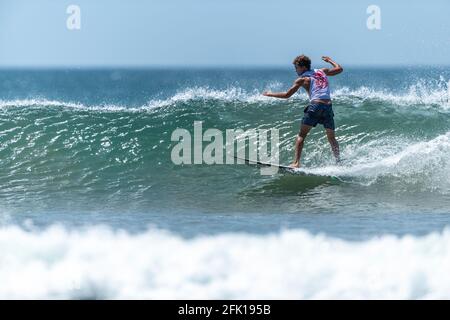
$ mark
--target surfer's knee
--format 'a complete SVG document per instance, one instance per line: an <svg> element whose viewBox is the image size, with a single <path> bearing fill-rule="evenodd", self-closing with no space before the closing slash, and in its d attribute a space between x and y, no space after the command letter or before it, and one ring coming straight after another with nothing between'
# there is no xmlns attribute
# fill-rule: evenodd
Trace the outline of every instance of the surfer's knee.
<svg viewBox="0 0 450 320"><path fill-rule="evenodd" d="M299 134L301 133L299 133L296 140L296 144L303 144L304 141L306 137L306 135L302 136Z"/></svg>
<svg viewBox="0 0 450 320"><path fill-rule="evenodd" d="M297 140L300 139L304 140L307 136L309 131L305 130L300 130L299 134L298 132Z"/></svg>
<svg viewBox="0 0 450 320"><path fill-rule="evenodd" d="M298 134L298 138L297 139L300 137L301 138L304 140L308 134L312 127L313 126L310 126L302 124L302 125Z"/></svg>
<svg viewBox="0 0 450 320"><path fill-rule="evenodd" d="M337 143L334 130L328 129L327 128L326 133L327 137L329 142L331 143L333 142Z"/></svg>
<svg viewBox="0 0 450 320"><path fill-rule="evenodd" d="M327 137L330 144L336 144L338 143L335 137L333 136L329 136Z"/></svg>

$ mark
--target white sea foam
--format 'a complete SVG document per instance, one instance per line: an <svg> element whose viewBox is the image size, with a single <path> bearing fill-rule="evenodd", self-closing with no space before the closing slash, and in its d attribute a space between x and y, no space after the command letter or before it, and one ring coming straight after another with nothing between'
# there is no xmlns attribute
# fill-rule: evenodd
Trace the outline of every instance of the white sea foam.
<svg viewBox="0 0 450 320"><path fill-rule="evenodd" d="M334 101L346 102L357 105L369 100L373 100L396 105L407 106L413 105L436 106L441 106L444 112L450 110L449 97L450 88L448 88L442 81L437 84L429 84L422 82L412 85L406 90L396 92L386 89L375 89L363 86L358 88L352 89L345 87L336 89L333 93Z"/></svg>
<svg viewBox="0 0 450 320"><path fill-rule="evenodd" d="M369 100L374 100L391 103L397 105L435 105L444 106L445 109L450 108L448 104L449 96L447 85L437 84L429 85L420 82L411 86L405 92L395 92L387 90L369 88L364 86L352 89L345 87L334 90L333 95L334 99L341 102L348 102L354 105ZM154 107L162 107L195 100L218 100L226 102L230 102L237 101L251 103L272 103L278 100L262 96L261 91L255 90L249 92L241 88L232 87L225 90L218 90L205 87L186 88L168 99L162 100L151 100L148 105ZM301 92L298 97L307 102L307 96Z"/></svg>
<svg viewBox="0 0 450 320"><path fill-rule="evenodd" d="M249 93L242 89L233 87L223 90L216 90L204 87L194 87L185 89L178 92L174 95L166 99L157 99L151 100L143 106L128 106L111 104L87 105L82 103L53 100L42 98L30 99L0 100L0 109L4 108L23 107L63 107L73 109L113 112L118 111L135 112L148 111L157 108L161 108L192 101L206 100L217 100L225 102L242 101L240 102L255 103L259 102L268 103L274 103L273 99L263 96L260 92L254 91L253 93Z"/></svg>
<svg viewBox="0 0 450 320"><path fill-rule="evenodd" d="M173 96L164 100L153 100L148 103L148 106L154 107L163 107L191 101L205 100L203 101L212 100L218 100L224 102L237 102L235 101L250 103L272 103L276 100L262 95L262 92L256 90L249 92L241 88L232 87L224 90L211 89L206 87L195 87L185 89L177 93Z"/></svg>
<svg viewBox="0 0 450 320"><path fill-rule="evenodd" d="M163 298L186 299L214 298L237 299L283 298L292 299L320 299L325 298L348 299L364 298L411 299L450 298L450 230L421 237L406 236L401 238L385 236L362 242L349 242L320 235L313 235L301 230L288 230L269 235L226 234L185 239L163 231L152 230L136 235L112 231L104 227L92 227L87 230L69 231L61 227L52 227L44 231L26 231L16 226L8 226L0 229L0 298Z"/></svg>
<svg viewBox="0 0 450 320"><path fill-rule="evenodd" d="M392 142L381 139L380 141L375 140L365 144L348 145L344 148L343 152L346 163L338 166L334 165L314 168L310 169L304 168L298 170L308 173L327 176L348 177L354 180L360 178L358 181L371 184L383 177L401 178L404 184L421 184L429 188L440 191L446 192L450 191L450 131L445 134L440 135L435 138L428 141L416 142L409 142L398 140Z"/></svg>
<svg viewBox="0 0 450 320"><path fill-rule="evenodd" d="M139 111L134 108L129 108L125 106L122 106L110 104L98 105L90 106L80 103L59 101L57 100L51 100L43 98L37 98L35 99L27 99L5 100L0 100L0 109L6 108L23 107L60 107L72 109L88 110L92 110L94 111L98 110L103 111Z"/></svg>
<svg viewBox="0 0 450 320"><path fill-rule="evenodd" d="M45 98L9 100L0 100L0 108L23 107L32 106L63 107L75 109L94 110L109 112L121 111L136 112L148 111L157 108L162 108L192 101L203 101L216 100L224 102L237 102L250 103L273 104L280 100L263 96L261 91L255 90L248 91L239 87L230 87L224 90L214 89L207 87L192 87L183 89L179 91L171 97L164 99L151 99L146 104L139 106L131 106L110 104L92 105L87 105L80 103L45 99ZM426 108L433 106L439 106L442 111L450 111L450 89L442 80L438 82L430 84L420 82L411 86L405 92L395 92L387 90L369 88L364 86L351 89L347 87L339 88L335 89L333 93L334 100L337 102L346 103L353 105L357 105L369 100L373 100L390 103L396 105L422 105ZM302 100L302 103L307 103L307 95L301 92L296 98ZM280 90L282 89L280 83L272 83L269 88Z"/></svg>

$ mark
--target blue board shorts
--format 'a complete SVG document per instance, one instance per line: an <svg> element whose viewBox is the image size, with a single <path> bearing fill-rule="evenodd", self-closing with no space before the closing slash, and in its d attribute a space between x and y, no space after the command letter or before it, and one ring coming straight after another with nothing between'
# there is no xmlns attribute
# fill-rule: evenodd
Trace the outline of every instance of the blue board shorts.
<svg viewBox="0 0 450 320"><path fill-rule="evenodd" d="M313 103L309 105L304 109L304 116L302 120L302 124L310 126L316 127L317 124L322 124L326 129L330 129L335 130L334 115L332 107L332 104Z"/></svg>

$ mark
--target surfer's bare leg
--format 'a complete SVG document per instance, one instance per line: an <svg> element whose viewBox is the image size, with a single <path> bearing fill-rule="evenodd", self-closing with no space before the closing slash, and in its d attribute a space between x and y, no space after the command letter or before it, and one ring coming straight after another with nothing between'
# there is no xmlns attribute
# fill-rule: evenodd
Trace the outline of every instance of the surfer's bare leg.
<svg viewBox="0 0 450 320"><path fill-rule="evenodd" d="M312 126L310 126L302 124L301 127L300 131L297 137L295 145L295 152L294 161L291 165L291 167L300 167L300 160L303 147L304 143L304 141L309 132L312 128Z"/></svg>
<svg viewBox="0 0 450 320"><path fill-rule="evenodd" d="M334 157L335 157L337 162L341 161L340 160L340 154L339 145L335 137L335 131L331 129L326 129L326 134L332 150Z"/></svg>

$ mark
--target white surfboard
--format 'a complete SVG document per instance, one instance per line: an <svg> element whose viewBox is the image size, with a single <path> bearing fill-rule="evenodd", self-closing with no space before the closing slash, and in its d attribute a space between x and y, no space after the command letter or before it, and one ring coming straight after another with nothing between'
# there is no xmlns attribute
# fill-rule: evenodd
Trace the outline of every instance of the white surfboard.
<svg viewBox="0 0 450 320"><path fill-rule="evenodd" d="M248 165L253 166L258 166L275 167L279 169L281 173L285 173L303 176L320 177L325 177L334 178L333 176L321 175L312 173L302 168L296 168L284 165L269 163L260 161L256 161L237 157L234 158L243 161Z"/></svg>

